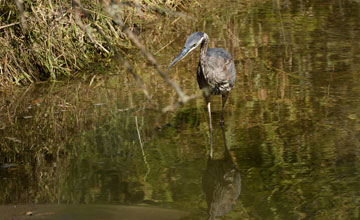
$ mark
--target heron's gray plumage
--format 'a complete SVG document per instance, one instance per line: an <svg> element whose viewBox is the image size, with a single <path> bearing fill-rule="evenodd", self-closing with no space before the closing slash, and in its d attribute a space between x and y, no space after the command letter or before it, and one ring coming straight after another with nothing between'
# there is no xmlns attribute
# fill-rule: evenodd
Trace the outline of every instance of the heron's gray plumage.
<svg viewBox="0 0 360 220"><path fill-rule="evenodd" d="M232 58L230 54L222 48L209 48L206 53L206 58L200 60L197 71L197 78L200 89L207 90L210 94L215 95L223 94L229 92L234 85L235 81L236 72L234 63Z"/></svg>
<svg viewBox="0 0 360 220"><path fill-rule="evenodd" d="M216 95L223 94L229 92L234 85L236 73L235 65L231 56L227 51L222 48L208 48L209 39L207 34L203 32L195 32L189 36L185 43L185 45L181 52L168 67L169 70L174 64L182 59L198 46L201 45L200 53L200 57L199 64L197 70L197 80L200 88L206 92L212 95Z"/></svg>

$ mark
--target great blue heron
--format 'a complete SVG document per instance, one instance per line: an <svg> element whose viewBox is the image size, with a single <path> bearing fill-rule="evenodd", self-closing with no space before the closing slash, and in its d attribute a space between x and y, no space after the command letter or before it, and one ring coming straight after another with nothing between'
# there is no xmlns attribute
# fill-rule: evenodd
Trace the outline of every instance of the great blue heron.
<svg viewBox="0 0 360 220"><path fill-rule="evenodd" d="M197 70L197 79L199 86L203 91L204 97L207 105L209 117L209 129L212 130L211 115L210 95L222 95L222 113L220 123L222 126L224 123L224 108L230 91L234 85L236 74L235 64L230 54L224 48L208 48L209 36L203 32L194 32L187 39L184 47L181 52L173 61L168 68L169 69L176 63L186 56L198 46L201 45L200 54L200 58Z"/></svg>

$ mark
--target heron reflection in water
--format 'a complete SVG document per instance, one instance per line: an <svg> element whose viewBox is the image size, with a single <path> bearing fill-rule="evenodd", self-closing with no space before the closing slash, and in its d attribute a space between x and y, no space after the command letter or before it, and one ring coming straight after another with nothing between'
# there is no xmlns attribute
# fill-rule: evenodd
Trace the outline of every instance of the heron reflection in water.
<svg viewBox="0 0 360 220"><path fill-rule="evenodd" d="M216 217L223 216L232 211L237 201L241 191L241 177L240 172L237 168L231 156L226 144L226 140L224 127L222 125L222 133L224 144L224 157L221 159L214 159L210 155L207 162L207 168L203 175L202 183L206 198L208 209L208 213L209 217L208 220L212 220Z"/></svg>
<svg viewBox="0 0 360 220"><path fill-rule="evenodd" d="M197 70L197 80L200 88L203 92L205 100L207 105L209 117L209 128L211 134L212 132L210 95L222 95L222 113L220 123L223 127L224 123L224 111L226 102L230 91L234 85L236 76L236 71L233 59L229 53L222 48L208 48L209 36L203 32L195 32L188 37L181 52L173 61L168 68L169 69L176 63L186 56L197 47L201 44L200 53L200 58ZM210 150L210 155L212 155L212 147Z"/></svg>

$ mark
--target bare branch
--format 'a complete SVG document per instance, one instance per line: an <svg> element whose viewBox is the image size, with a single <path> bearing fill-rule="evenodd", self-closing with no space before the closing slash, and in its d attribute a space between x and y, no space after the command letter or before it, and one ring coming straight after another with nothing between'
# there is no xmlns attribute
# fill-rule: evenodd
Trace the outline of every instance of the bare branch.
<svg viewBox="0 0 360 220"><path fill-rule="evenodd" d="M15 3L20 13L20 21L23 33L27 30L26 15L24 8L23 1L21 0L15 0Z"/></svg>
<svg viewBox="0 0 360 220"><path fill-rule="evenodd" d="M180 100L184 103L188 101L189 97L185 94L184 93L179 86L170 79L165 72L161 69L156 60L154 56L146 50L145 46L141 43L137 36L128 28L126 26L123 21L121 17L121 12L118 11L119 7L113 4L107 8L106 8L108 13L113 19L115 23L119 26L126 35L142 53L145 57L155 68L160 75L165 81L168 84L175 90L178 95Z"/></svg>
<svg viewBox="0 0 360 220"><path fill-rule="evenodd" d="M187 98L184 102L182 101L181 100L171 105L169 105L162 109L162 111L163 113L176 110L178 108L187 102L191 100L199 98L203 96L202 94L193 94L195 95L187 96Z"/></svg>
<svg viewBox="0 0 360 220"><path fill-rule="evenodd" d="M122 55L117 49L117 48L113 46L108 38L99 27L100 26L96 25L95 26L98 31L107 42L112 48L114 52L116 58L120 59L120 60L124 65L125 67L134 78L135 79L138 86L142 89L144 94L149 101L151 101L151 97L149 93L146 88L145 84L144 84L142 79L136 74L130 64ZM89 27L85 27L82 23L80 18L76 18L78 19L75 19L77 23L88 35L91 40L95 39L92 35L91 29ZM81 5L78 1L79 0L74 0L75 6L79 7L82 11L88 17L90 17L87 12ZM100 45L103 50L108 53L109 53L107 49L106 49L100 44L96 41L93 41L97 44ZM79 16L77 12L75 17Z"/></svg>

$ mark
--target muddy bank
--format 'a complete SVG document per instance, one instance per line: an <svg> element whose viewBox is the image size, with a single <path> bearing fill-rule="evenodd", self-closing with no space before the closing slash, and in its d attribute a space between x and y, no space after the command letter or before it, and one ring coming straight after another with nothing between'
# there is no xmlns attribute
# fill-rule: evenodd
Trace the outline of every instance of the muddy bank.
<svg viewBox="0 0 360 220"><path fill-rule="evenodd" d="M72 219L85 220L106 219L141 220L175 220L180 219L188 215L188 213L183 211L168 209L164 209L152 207L105 205L14 205L10 206L0 206L0 214L1 212L0 220L7 220L11 219L24 220L29 219L33 220L44 219Z"/></svg>

